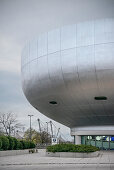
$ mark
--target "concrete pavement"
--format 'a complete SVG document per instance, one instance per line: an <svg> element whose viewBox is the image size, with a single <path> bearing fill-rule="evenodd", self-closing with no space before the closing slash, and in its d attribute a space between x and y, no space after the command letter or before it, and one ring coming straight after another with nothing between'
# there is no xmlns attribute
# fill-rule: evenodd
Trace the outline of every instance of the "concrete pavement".
<svg viewBox="0 0 114 170"><path fill-rule="evenodd" d="M80 170L82 169L87 170L114 170L114 151L101 151L99 157L91 158L64 158L46 157L45 154L45 150L40 149L38 153L22 155L11 156L1 157L0 160L0 170L44 170L42 169L51 170L49 169L58 170Z"/></svg>

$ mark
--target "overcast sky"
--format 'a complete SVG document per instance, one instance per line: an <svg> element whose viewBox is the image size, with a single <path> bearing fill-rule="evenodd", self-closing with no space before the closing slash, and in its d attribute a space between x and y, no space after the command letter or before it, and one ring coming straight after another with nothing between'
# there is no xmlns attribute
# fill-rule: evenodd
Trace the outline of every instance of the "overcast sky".
<svg viewBox="0 0 114 170"><path fill-rule="evenodd" d="M18 120L22 123L29 127L29 118L26 116L29 114L34 114L33 120L32 122L32 126L38 128L36 119L39 118L44 122L48 121L49 119L34 109L29 103L26 99L22 91L21 84L21 53L22 49L27 41L43 32L65 25L69 24L73 24L77 22L82 21L89 19L90 20L96 18L110 17L114 12L114 0L89 0L89 4L87 0L30 0L0 0L0 112L5 113L11 111L17 114ZM69 129L57 123L56 124L57 126L62 128L61 129L68 138L70 130ZM87 14L91 12L91 15Z"/></svg>

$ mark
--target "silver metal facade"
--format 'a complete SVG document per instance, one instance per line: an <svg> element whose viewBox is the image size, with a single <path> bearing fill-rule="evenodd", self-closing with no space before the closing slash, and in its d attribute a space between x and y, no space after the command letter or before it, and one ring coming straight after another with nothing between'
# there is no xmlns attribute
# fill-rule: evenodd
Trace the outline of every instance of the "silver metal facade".
<svg viewBox="0 0 114 170"><path fill-rule="evenodd" d="M98 20L79 23L72 25L62 27L62 28L50 31L41 35L37 38L30 42L28 42L22 52L22 80L23 90L29 102L42 113L47 116L71 128L79 126L114 125L114 18L107 18ZM96 96L106 96L107 100L103 101L95 100L94 97ZM51 101L56 101L58 105L53 105L49 103Z"/></svg>

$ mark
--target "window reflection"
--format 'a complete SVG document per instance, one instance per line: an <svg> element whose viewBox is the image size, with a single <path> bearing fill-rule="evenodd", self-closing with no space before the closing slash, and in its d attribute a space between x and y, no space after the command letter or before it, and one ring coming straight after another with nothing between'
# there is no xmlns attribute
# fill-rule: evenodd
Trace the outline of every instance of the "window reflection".
<svg viewBox="0 0 114 170"><path fill-rule="evenodd" d="M108 149L113 150L114 150L114 136L96 136L92 135L94 136L82 136L81 138L82 144L90 145L95 146L103 150L110 150Z"/></svg>

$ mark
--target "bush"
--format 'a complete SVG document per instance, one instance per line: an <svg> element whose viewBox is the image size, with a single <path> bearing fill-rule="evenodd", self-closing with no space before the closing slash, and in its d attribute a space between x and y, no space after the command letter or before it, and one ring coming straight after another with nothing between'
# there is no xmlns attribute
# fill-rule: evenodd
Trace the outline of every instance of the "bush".
<svg viewBox="0 0 114 170"><path fill-rule="evenodd" d="M23 149L35 148L35 144L33 142L22 140L21 142L23 146Z"/></svg>
<svg viewBox="0 0 114 170"><path fill-rule="evenodd" d="M35 144L32 142L24 140L19 140L13 137L9 136L5 137L7 136L0 136L0 150L9 150L7 149L11 150L15 149L13 150L24 149L35 148Z"/></svg>
<svg viewBox="0 0 114 170"><path fill-rule="evenodd" d="M22 140L21 142L23 150L24 149L28 149L30 145L28 141Z"/></svg>
<svg viewBox="0 0 114 170"><path fill-rule="evenodd" d="M89 145L82 145L68 144L55 144L57 145L48 146L47 149L48 152L94 152L99 150L97 147Z"/></svg>
<svg viewBox="0 0 114 170"><path fill-rule="evenodd" d="M2 148L2 141L0 137L0 151Z"/></svg>
<svg viewBox="0 0 114 170"><path fill-rule="evenodd" d="M32 142L30 142L30 144L29 148L35 148L35 144Z"/></svg>
<svg viewBox="0 0 114 170"><path fill-rule="evenodd" d="M7 137L5 136L0 136L0 138L2 142L2 148L0 149L7 150L9 147L9 141Z"/></svg>
<svg viewBox="0 0 114 170"><path fill-rule="evenodd" d="M22 149L23 149L23 146L20 140L19 143L19 148Z"/></svg>
<svg viewBox="0 0 114 170"><path fill-rule="evenodd" d="M24 145L24 141L22 139L20 142L22 146L22 148L23 150L25 146Z"/></svg>
<svg viewBox="0 0 114 170"><path fill-rule="evenodd" d="M23 149L35 148L35 144L33 142L22 140L21 143L22 143Z"/></svg>
<svg viewBox="0 0 114 170"><path fill-rule="evenodd" d="M17 151L19 149L23 149L23 146L20 140L17 140Z"/></svg>
<svg viewBox="0 0 114 170"><path fill-rule="evenodd" d="M14 139L10 136L7 137L9 141L9 148L7 149L12 150L14 149L15 142L14 144Z"/></svg>
<svg viewBox="0 0 114 170"><path fill-rule="evenodd" d="M12 149L17 150L18 148L18 140L17 139L13 137L14 144L14 148Z"/></svg>
<svg viewBox="0 0 114 170"><path fill-rule="evenodd" d="M25 141L26 145L26 149L29 149L30 147L30 142L29 141Z"/></svg>

